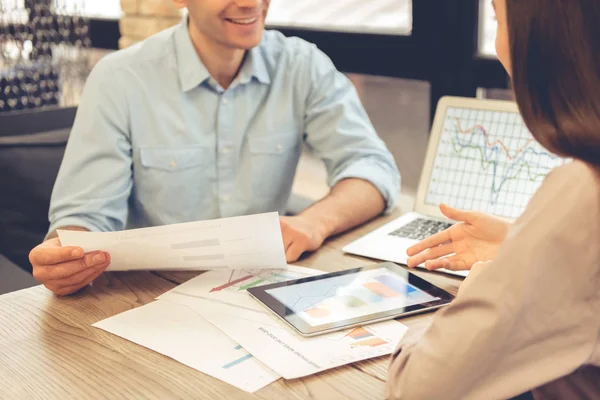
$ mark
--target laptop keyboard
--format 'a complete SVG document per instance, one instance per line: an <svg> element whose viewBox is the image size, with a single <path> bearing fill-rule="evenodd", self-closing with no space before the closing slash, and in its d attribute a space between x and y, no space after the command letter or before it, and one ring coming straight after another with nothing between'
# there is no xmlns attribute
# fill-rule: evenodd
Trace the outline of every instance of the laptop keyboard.
<svg viewBox="0 0 600 400"><path fill-rule="evenodd" d="M418 218L388 234L390 235L420 241L432 235L442 231L454 225L451 223L423 218Z"/></svg>

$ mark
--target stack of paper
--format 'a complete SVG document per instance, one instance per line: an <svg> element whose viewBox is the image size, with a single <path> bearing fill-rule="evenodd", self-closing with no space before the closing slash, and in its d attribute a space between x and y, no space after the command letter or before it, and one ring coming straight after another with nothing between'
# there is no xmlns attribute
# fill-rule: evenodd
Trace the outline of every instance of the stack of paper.
<svg viewBox="0 0 600 400"><path fill-rule="evenodd" d="M135 343L165 355L183 364L212 376L248 392L253 392L277 380L280 376L269 369L223 333L191 308L163 301L156 301L149 304L101 321L93 325Z"/></svg>
<svg viewBox="0 0 600 400"><path fill-rule="evenodd" d="M210 322L242 346L271 369L286 379L294 379L353 362L389 354L393 351L399 340L407 330L405 326L395 321L391 321L369 325L364 327L307 338L298 335L286 324L257 302L245 290L254 285L272 283L282 274L269 271L262 271L245 280L246 272L241 271L228 274L220 271L212 271L189 281L162 295L158 299L188 306L195 310ZM319 271L291 267L283 278L292 279L293 275L307 274L316 275Z"/></svg>
<svg viewBox="0 0 600 400"><path fill-rule="evenodd" d="M276 213L245 217L240 217L115 233L60 232L62 245L79 245L86 251L101 250L110 252L112 261L111 269L215 269L199 276L160 296L157 301L99 322L95 326L160 353L248 392L253 392L282 377L293 379L357 361L390 354L408 328L394 320L310 338L300 337L288 326L250 297L246 290L255 286L317 275L320 271L286 265L278 217Z"/></svg>

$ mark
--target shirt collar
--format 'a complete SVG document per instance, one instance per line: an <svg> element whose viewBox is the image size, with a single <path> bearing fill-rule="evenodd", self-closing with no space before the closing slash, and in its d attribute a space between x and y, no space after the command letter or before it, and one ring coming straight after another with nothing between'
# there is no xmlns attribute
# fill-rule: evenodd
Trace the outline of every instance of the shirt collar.
<svg viewBox="0 0 600 400"><path fill-rule="evenodd" d="M189 34L187 18L184 18L175 33L175 41L176 53L179 77L182 90L186 92L202 84L211 78L210 74L205 66L202 62L197 54ZM264 84L269 84L271 80L262 49L263 45L261 41L260 45L248 51L246 57L238 75L240 84L244 84L249 82L254 78Z"/></svg>
<svg viewBox="0 0 600 400"><path fill-rule="evenodd" d="M240 84L245 84L249 82L254 78L264 84L271 84L271 78L265 61L265 57L263 53L263 44L262 43L258 46L248 51L242 67L239 72L238 76Z"/></svg>
<svg viewBox="0 0 600 400"><path fill-rule="evenodd" d="M203 83L210 78L210 74L198 56L191 40L188 29L187 18L184 18L175 33L175 44L178 70L181 88L184 92L192 89Z"/></svg>

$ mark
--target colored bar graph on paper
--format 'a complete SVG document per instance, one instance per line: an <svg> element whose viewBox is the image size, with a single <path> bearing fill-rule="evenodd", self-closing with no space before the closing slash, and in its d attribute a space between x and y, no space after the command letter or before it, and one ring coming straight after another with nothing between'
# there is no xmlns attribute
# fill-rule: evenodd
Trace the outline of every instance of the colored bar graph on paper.
<svg viewBox="0 0 600 400"><path fill-rule="evenodd" d="M350 345L352 347L375 347L381 345L387 344L388 342L378 337L373 334L362 327L356 328L346 335L350 337L356 341Z"/></svg>
<svg viewBox="0 0 600 400"><path fill-rule="evenodd" d="M237 290L241 291L245 291L248 289L259 285L265 281L264 279L260 279L244 286L242 286Z"/></svg>
<svg viewBox="0 0 600 400"><path fill-rule="evenodd" d="M297 276L291 276L290 274L286 274L285 272L281 273L272 273L271 276L275 278L281 278L285 280L285 281L290 280L296 279L299 277Z"/></svg>
<svg viewBox="0 0 600 400"><path fill-rule="evenodd" d="M366 288L377 295L386 298L400 297L400 294L384 284L377 282L369 282L362 285Z"/></svg>
<svg viewBox="0 0 600 400"><path fill-rule="evenodd" d="M248 354L240 358L222 366L223 369L228 369L233 367L253 357L252 354Z"/></svg>
<svg viewBox="0 0 600 400"><path fill-rule="evenodd" d="M365 329L361 327L360 327L353 330L345 336L349 336L355 340L365 339L365 338L373 336L373 334Z"/></svg>
<svg viewBox="0 0 600 400"><path fill-rule="evenodd" d="M223 369L228 369L240 364L241 363L253 357L252 354L247 354L233 361L222 366ZM242 346L241 345L237 345L234 349L235 350L243 350Z"/></svg>
<svg viewBox="0 0 600 400"><path fill-rule="evenodd" d="M216 292L221 291L249 279L253 278L252 274L247 276L243 277L236 280L231 281L223 285L214 288L209 292Z"/></svg>
<svg viewBox="0 0 600 400"><path fill-rule="evenodd" d="M399 293L403 293L408 294L415 291L413 287L402 281L390 275L381 275L374 278L377 281L386 286Z"/></svg>
<svg viewBox="0 0 600 400"><path fill-rule="evenodd" d="M376 337L373 338L359 341L352 344L351 343L351 347L363 347L365 346L374 347L387 344L388 342L380 338Z"/></svg>

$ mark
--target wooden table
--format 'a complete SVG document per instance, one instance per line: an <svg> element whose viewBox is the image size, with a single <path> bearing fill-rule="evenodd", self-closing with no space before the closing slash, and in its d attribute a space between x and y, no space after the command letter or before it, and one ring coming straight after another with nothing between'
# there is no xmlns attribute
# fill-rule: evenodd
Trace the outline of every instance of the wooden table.
<svg viewBox="0 0 600 400"><path fill-rule="evenodd" d="M198 274L192 273L121 272L103 274L92 287L72 297L58 298L40 286L0 296L0 399L181 399L244 399L249 398L272 399L383 399L389 358L385 357L352 364L302 379L288 381L281 379L252 395L152 351L90 326L95 322L150 302L156 297ZM340 270L372 264L372 260L343 254L341 248L346 244L397 216L399 211L329 241L320 251L294 264L329 271ZM437 273L417 272L452 293L456 293L461 280ZM431 313L401 320L412 329L407 335L421 335L430 323Z"/></svg>

